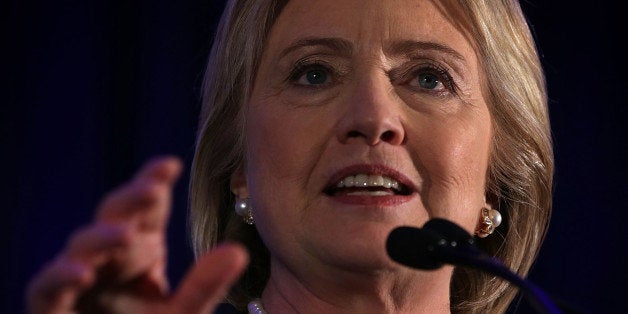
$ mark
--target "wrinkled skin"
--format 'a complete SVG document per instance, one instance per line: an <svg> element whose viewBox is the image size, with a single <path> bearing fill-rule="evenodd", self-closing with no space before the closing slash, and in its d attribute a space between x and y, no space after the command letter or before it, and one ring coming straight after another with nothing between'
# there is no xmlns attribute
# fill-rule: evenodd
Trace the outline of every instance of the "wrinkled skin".
<svg viewBox="0 0 628 314"><path fill-rule="evenodd" d="M491 117L482 92L481 71L476 53L467 39L430 1L294 0L287 4L273 27L258 71L247 114L247 165L232 180L232 190L241 197L251 197L257 229L271 252L271 280L262 300L270 310L287 311L309 307L322 312L395 312L434 307L448 312L450 268L430 273L411 271L392 262L384 249L388 233L398 225L422 226L429 218L440 217L452 220L473 234L484 200L491 136ZM357 174L383 174L405 183L410 193L390 194L390 190L332 189L344 176Z"/></svg>
<svg viewBox="0 0 628 314"><path fill-rule="evenodd" d="M256 227L271 252L271 278L261 298L269 313L300 312L325 313L449 313L449 284L452 272L451 266L427 273L395 265L385 253L384 242L389 232L398 225L422 226L431 217L444 217L473 232L484 201L491 135L491 119L482 91L482 73L472 45L430 1L332 0L290 1L273 27L256 78L247 113L247 162L232 178L232 191L239 197L252 199ZM173 185L181 169L180 161L166 157L147 164L134 179L104 199L93 222L73 234L64 250L34 277L27 292L30 313L112 312L117 313L207 313L219 303L247 263L247 254L239 244L223 244L197 261L177 289L170 290L165 276L166 258L165 234ZM386 189L343 189L333 188L344 176L359 174L385 175L401 182L405 187L403 193Z"/></svg>

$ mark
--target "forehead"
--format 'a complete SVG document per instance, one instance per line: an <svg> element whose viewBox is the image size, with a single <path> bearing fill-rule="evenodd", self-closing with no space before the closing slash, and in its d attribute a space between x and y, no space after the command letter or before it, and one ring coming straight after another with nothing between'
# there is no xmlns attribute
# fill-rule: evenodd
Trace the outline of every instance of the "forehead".
<svg viewBox="0 0 628 314"><path fill-rule="evenodd" d="M289 45L303 38L316 37L343 38L354 44L357 49L369 49L374 45L378 45L385 49L389 45L399 41L413 40L441 44L450 47L464 55L475 55L474 51L466 38L431 0L319 0L315 1L299 0L291 0L282 11L271 31L268 48L272 50Z"/></svg>

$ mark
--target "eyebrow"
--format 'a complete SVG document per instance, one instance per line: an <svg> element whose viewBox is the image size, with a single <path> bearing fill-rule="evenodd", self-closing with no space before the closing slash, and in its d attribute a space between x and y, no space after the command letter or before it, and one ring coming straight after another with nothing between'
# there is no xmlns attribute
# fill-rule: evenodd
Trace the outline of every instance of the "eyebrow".
<svg viewBox="0 0 628 314"><path fill-rule="evenodd" d="M297 41L281 51L279 58L282 58L286 55L292 52L301 48L307 47L320 46L325 47L333 51L341 54L347 56L351 55L353 51L353 47L351 43L345 39L339 38L329 38L311 37L307 37L309 38L304 38Z"/></svg>
<svg viewBox="0 0 628 314"><path fill-rule="evenodd" d="M282 50L279 56L280 59L284 57L288 54L296 50L306 47L320 46L325 47L342 55L347 56L351 55L353 51L353 45L347 40L340 38L307 37L299 40ZM465 61L465 58L455 50L443 44L432 42L407 40L394 42L386 51L393 56L408 55L423 50L429 50L438 51L450 55L458 60Z"/></svg>
<svg viewBox="0 0 628 314"><path fill-rule="evenodd" d="M414 53L421 50L432 50L437 51L448 54L461 61L465 61L465 58L459 53L455 50L445 45L433 42L417 41L407 40L393 43L387 50L388 53L394 56L407 55Z"/></svg>

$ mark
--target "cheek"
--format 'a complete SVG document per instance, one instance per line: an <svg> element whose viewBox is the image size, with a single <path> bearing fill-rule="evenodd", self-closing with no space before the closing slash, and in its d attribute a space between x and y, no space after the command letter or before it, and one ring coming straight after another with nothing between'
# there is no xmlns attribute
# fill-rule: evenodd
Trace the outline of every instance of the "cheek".
<svg viewBox="0 0 628 314"><path fill-rule="evenodd" d="M488 134L474 130L464 130L448 129L436 136L429 143L434 153L430 156L434 158L428 163L434 167L434 169L431 174L431 180L443 185L450 185L459 189L470 188L482 183L485 179L488 155L489 139Z"/></svg>
<svg viewBox="0 0 628 314"><path fill-rule="evenodd" d="M430 120L417 130L422 140L418 143L416 162L424 169L419 169L425 180L421 195L428 211L433 215L451 219L466 227L470 232L475 226L475 221L480 208L483 204L491 138L491 130L490 119L487 114L478 116L448 118L440 121Z"/></svg>
<svg viewBox="0 0 628 314"><path fill-rule="evenodd" d="M291 108L286 104L270 99L256 105L251 105L247 119L247 158L250 172L254 179L263 181L265 186L268 182L281 181L286 181L290 187L304 189L318 156L322 154L329 133L325 128L328 123L324 123L326 116L318 112L304 108Z"/></svg>
<svg viewBox="0 0 628 314"><path fill-rule="evenodd" d="M249 190L255 204L273 219L300 219L303 211L298 209L307 207L311 200L317 196L318 188L312 181L312 173L317 165L328 141L331 127L325 110L305 107L295 107L274 98L269 98L251 105L247 117L247 179ZM297 217L275 217L274 208L290 208L291 215Z"/></svg>
<svg viewBox="0 0 628 314"><path fill-rule="evenodd" d="M330 127L326 115L307 108L292 108L283 103L270 100L251 105L247 117L247 182L255 213L256 227L269 249L276 254L290 254L295 241L302 232L303 221L308 221L309 208L316 205L315 199L321 191L311 178L315 167L319 164L320 158L329 140L329 131L323 128Z"/></svg>

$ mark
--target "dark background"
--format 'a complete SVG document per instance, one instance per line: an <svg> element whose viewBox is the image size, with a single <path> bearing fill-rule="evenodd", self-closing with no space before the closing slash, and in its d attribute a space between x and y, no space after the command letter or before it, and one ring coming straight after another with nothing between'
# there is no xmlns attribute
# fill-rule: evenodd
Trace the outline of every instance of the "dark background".
<svg viewBox="0 0 628 314"><path fill-rule="evenodd" d="M200 106L200 86L214 28L223 5L221 1L145 1L101 0L21 1L0 1L0 140L1 214L0 307L1 313L20 313L24 311L24 288L31 276L61 248L72 231L91 219L93 210L104 193L125 181L150 157L161 154L178 155L189 166L192 159L197 116ZM548 80L556 162L554 213L549 234L529 279L549 293L592 313L614 313L624 309L628 239L624 234L628 213L624 200L628 193L627 141L628 123L625 95L628 85L626 76L625 19L621 5L595 1L524 1L523 7L534 29ZM192 260L185 219L188 175L184 175L176 186L174 210L169 230L170 261L169 276L175 285ZM523 302L517 313L529 312L529 307Z"/></svg>

